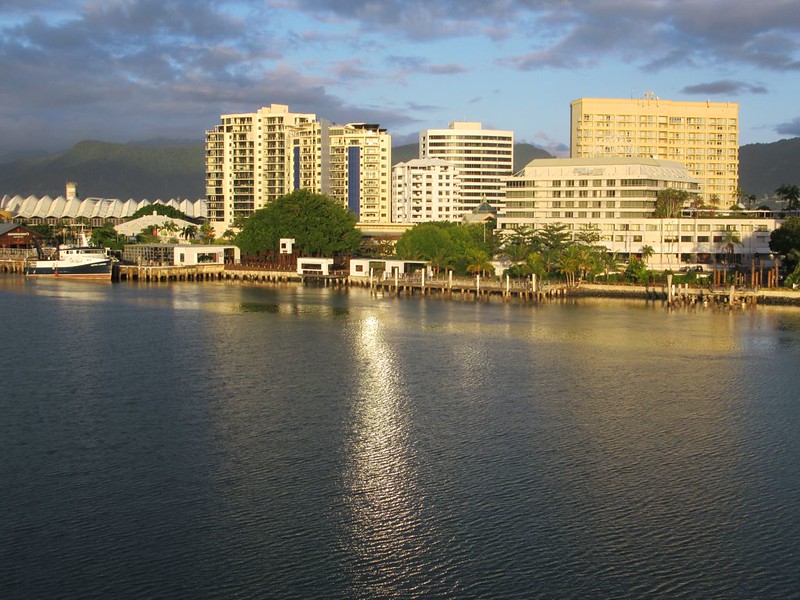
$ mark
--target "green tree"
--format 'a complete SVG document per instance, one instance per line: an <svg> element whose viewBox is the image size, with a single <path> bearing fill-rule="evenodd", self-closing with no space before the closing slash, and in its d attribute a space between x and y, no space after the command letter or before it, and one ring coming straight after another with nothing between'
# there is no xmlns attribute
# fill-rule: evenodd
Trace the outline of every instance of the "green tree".
<svg viewBox="0 0 800 600"><path fill-rule="evenodd" d="M654 211L654 216L658 218L675 218L679 216L682 208L690 203L691 197L688 191L669 188L658 191Z"/></svg>
<svg viewBox="0 0 800 600"><path fill-rule="evenodd" d="M158 243L160 239L157 232L157 228L153 227L143 227L140 232L136 235L136 239L138 243L147 244Z"/></svg>
<svg viewBox="0 0 800 600"><path fill-rule="evenodd" d="M487 248L492 247L487 238L487 244L483 240L483 224L461 224L449 222L430 222L419 224L405 232L397 242L395 250L398 257L407 260L423 260L430 261L433 268L437 270L448 268L459 274L466 274L469 261L468 257L472 251L481 250L491 258L492 254Z"/></svg>
<svg viewBox="0 0 800 600"><path fill-rule="evenodd" d="M205 223L199 228L199 233L200 241L205 244L213 244L215 239L215 231L212 225Z"/></svg>
<svg viewBox="0 0 800 600"><path fill-rule="evenodd" d="M591 228L589 229L582 229L575 233L574 241L580 245L586 246L590 248L596 248L601 239L600 231L596 228Z"/></svg>
<svg viewBox="0 0 800 600"><path fill-rule="evenodd" d="M784 210L800 210L800 188L796 185L783 184L774 191L784 205Z"/></svg>
<svg viewBox="0 0 800 600"><path fill-rule="evenodd" d="M506 237L501 246L501 251L509 261L515 264L523 263L527 258L533 249L532 240L532 232L526 227L522 227L514 230Z"/></svg>
<svg viewBox="0 0 800 600"><path fill-rule="evenodd" d="M525 270L526 274L535 274L539 277L543 277L550 272L542 253L536 252L530 253L525 262Z"/></svg>
<svg viewBox="0 0 800 600"><path fill-rule="evenodd" d="M539 250L552 250L559 251L565 248L569 244L571 237L566 224L558 223L548 224L536 232L533 242L535 248Z"/></svg>
<svg viewBox="0 0 800 600"><path fill-rule="evenodd" d="M109 220L100 227L93 229L91 237L91 243L95 246L120 250L124 246L125 238L117 232L113 224Z"/></svg>
<svg viewBox="0 0 800 600"><path fill-rule="evenodd" d="M191 221L191 218L181 211L171 206L157 202L144 206L133 213L130 217L131 220L144 216L148 216L154 214L154 213L176 219Z"/></svg>
<svg viewBox="0 0 800 600"><path fill-rule="evenodd" d="M55 233L54 228L50 225L46 223L40 223L42 224L29 225L25 225L34 231L35 231L43 236L45 240L50 240L54 237Z"/></svg>
<svg viewBox="0 0 800 600"><path fill-rule="evenodd" d="M640 250L640 255L642 260L646 264L649 259L656 253L653 247L649 245L644 245Z"/></svg>
<svg viewBox="0 0 800 600"><path fill-rule="evenodd" d="M167 233L168 236L175 238L175 235L180 229L176 223L170 220L163 223L161 227L161 230ZM173 239L175 240L170 241L177 241L177 239Z"/></svg>
<svg viewBox="0 0 800 600"><path fill-rule="evenodd" d="M468 252L467 259L467 272L474 274L480 273L483 277L486 273L493 274L494 270L489 253L482 249L478 248L473 248Z"/></svg>
<svg viewBox="0 0 800 600"><path fill-rule="evenodd" d="M398 257L404 260L430 260L437 255L453 255L455 247L447 227L442 224L432 222L419 224L405 232L398 241L395 247L395 251Z"/></svg>
<svg viewBox="0 0 800 600"><path fill-rule="evenodd" d="M197 236L198 232L198 227L195 225L187 225L181 229L181 238L188 240L193 240Z"/></svg>
<svg viewBox="0 0 800 600"><path fill-rule="evenodd" d="M631 256L628 263L625 271L625 275L628 280L641 284L647 282L649 278L649 272L645 262L635 256Z"/></svg>
<svg viewBox="0 0 800 600"><path fill-rule="evenodd" d="M787 269L791 271L797 266L792 261L793 251L800 251L800 217L790 217L785 220L783 224L772 232L769 245L771 250L784 256Z"/></svg>
<svg viewBox="0 0 800 600"><path fill-rule="evenodd" d="M236 243L245 254L253 254L266 251L278 252L280 238L294 238L296 247L304 254L314 256L331 256L335 254L356 252L360 246L361 234L356 228L356 216L340 204L324 195L313 193L307 190L297 190L274 201L264 208L254 212L245 222L241 231L237 236Z"/></svg>
<svg viewBox="0 0 800 600"><path fill-rule="evenodd" d="M565 276L567 281L567 284L571 286L575 284L575 275L581 268L581 261L579 255L579 248L575 245L571 245L563 250L560 255L558 266L561 271Z"/></svg>
<svg viewBox="0 0 800 600"><path fill-rule="evenodd" d="M599 265L605 276L605 280L608 281L610 273L618 271L620 267L620 261L617 253L605 252L599 253Z"/></svg>

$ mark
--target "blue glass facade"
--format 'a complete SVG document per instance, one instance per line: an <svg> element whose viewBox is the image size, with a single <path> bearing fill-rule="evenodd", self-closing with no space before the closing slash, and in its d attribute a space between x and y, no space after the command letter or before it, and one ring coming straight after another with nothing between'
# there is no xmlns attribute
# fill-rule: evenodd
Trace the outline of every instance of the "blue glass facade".
<svg viewBox="0 0 800 600"><path fill-rule="evenodd" d="M297 190L301 188L300 173L300 147L296 145L293 149L293 157L294 161L293 170L293 190Z"/></svg>
<svg viewBox="0 0 800 600"><path fill-rule="evenodd" d="M351 145L348 149L348 209L356 215L357 219L360 219L360 147Z"/></svg>

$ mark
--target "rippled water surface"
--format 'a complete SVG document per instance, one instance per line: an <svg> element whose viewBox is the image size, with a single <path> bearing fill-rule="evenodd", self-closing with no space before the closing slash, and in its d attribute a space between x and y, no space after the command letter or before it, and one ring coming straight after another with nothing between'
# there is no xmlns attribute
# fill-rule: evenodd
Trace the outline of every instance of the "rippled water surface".
<svg viewBox="0 0 800 600"><path fill-rule="evenodd" d="M798 598L800 590L800 309L761 308L731 313L709 309L668 311L656 303L584 300L535 306L370 297L369 292L290 287L247 287L212 283L139 286L25 279L0 275L0 304L4 321L0 359L0 598L643 598Z"/></svg>

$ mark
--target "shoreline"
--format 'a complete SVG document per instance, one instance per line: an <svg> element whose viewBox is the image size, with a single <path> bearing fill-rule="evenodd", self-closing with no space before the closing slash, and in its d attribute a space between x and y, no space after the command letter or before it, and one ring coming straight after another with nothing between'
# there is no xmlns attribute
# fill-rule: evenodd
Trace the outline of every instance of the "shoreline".
<svg viewBox="0 0 800 600"><path fill-rule="evenodd" d="M377 293L405 296L421 295L455 300L488 302L493 299L505 302L535 303L568 298L609 298L657 301L670 305L714 304L724 306L752 306L763 305L800 307L800 290L781 289L742 289L727 287L694 287L673 285L671 294L667 284L642 285L634 284L603 284L582 282L572 288L561 283L540 287L535 293L527 282L515 281L509 284L497 279L483 281L477 286L474 278L460 278L450 281L434 279L423 282L419 280L395 281L390 279L372 280L366 277L334 276L304 276L285 271L268 271L238 267L230 268L214 265L191 272L179 273L185 269L170 267L140 267L132 269L129 277L114 278L114 283L158 283L215 281L229 283L268 285L311 285L342 288L357 287L370 289ZM21 272L2 269L3 275L20 276Z"/></svg>

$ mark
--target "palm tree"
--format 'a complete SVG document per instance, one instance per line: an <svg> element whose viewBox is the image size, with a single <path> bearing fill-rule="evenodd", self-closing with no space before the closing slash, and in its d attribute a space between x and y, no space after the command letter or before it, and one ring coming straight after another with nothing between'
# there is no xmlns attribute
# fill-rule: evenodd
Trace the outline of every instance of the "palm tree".
<svg viewBox="0 0 800 600"><path fill-rule="evenodd" d="M620 263L619 258L617 253L605 252L599 254L598 259L599 264L603 270L606 282L608 281L609 274L613 271L615 272L619 270Z"/></svg>
<svg viewBox="0 0 800 600"><path fill-rule="evenodd" d="M559 267L562 272L565 275L568 286L575 286L575 274L581 270L581 264L580 249L574 245L570 245L562 252L559 262Z"/></svg>
<svg viewBox="0 0 800 600"><path fill-rule="evenodd" d="M640 254L643 261L647 263L649 259L656 253L653 247L649 245L644 245L640 250Z"/></svg>
<svg viewBox="0 0 800 600"><path fill-rule="evenodd" d="M434 273L438 274L443 269L447 269L452 267L453 257L450 252L449 249L443 246L437 246L429 259Z"/></svg>
<svg viewBox="0 0 800 600"><path fill-rule="evenodd" d="M531 252L526 259L524 264L525 266L525 270L530 274L536 274L538 278L543 276L549 271L546 267L544 256L538 252Z"/></svg>
<svg viewBox="0 0 800 600"><path fill-rule="evenodd" d="M493 272L493 268L490 255L486 251L479 249L471 249L468 253L468 257L467 272L474 274L480 273L483 277L488 272Z"/></svg>
<svg viewBox="0 0 800 600"><path fill-rule="evenodd" d="M784 209L789 211L792 210L796 210L800 209L800 188L796 185L782 184L775 192L784 204Z"/></svg>
<svg viewBox="0 0 800 600"><path fill-rule="evenodd" d="M200 227L200 233L201 241L208 244L213 242L215 235L213 227L210 224L206 223Z"/></svg>
<svg viewBox="0 0 800 600"><path fill-rule="evenodd" d="M161 229L169 233L175 233L179 231L179 227L173 221L169 220L162 224Z"/></svg>
<svg viewBox="0 0 800 600"><path fill-rule="evenodd" d="M721 202L720 196L716 194L711 194L708 198L708 208L710 208L710 213L713 217Z"/></svg>
<svg viewBox="0 0 800 600"><path fill-rule="evenodd" d="M197 226L193 225L186 225L181 231L182 237L185 239L193 239L197 234L198 230Z"/></svg>
<svg viewBox="0 0 800 600"><path fill-rule="evenodd" d="M577 245L575 254L580 275L580 281L583 281L590 270L594 270L598 264L598 253L591 247L583 245Z"/></svg>
<svg viewBox="0 0 800 600"><path fill-rule="evenodd" d="M742 245L741 239L736 231L732 230L725 230L720 243L720 247L724 250L727 255L726 260L729 263L733 263L736 245Z"/></svg>

